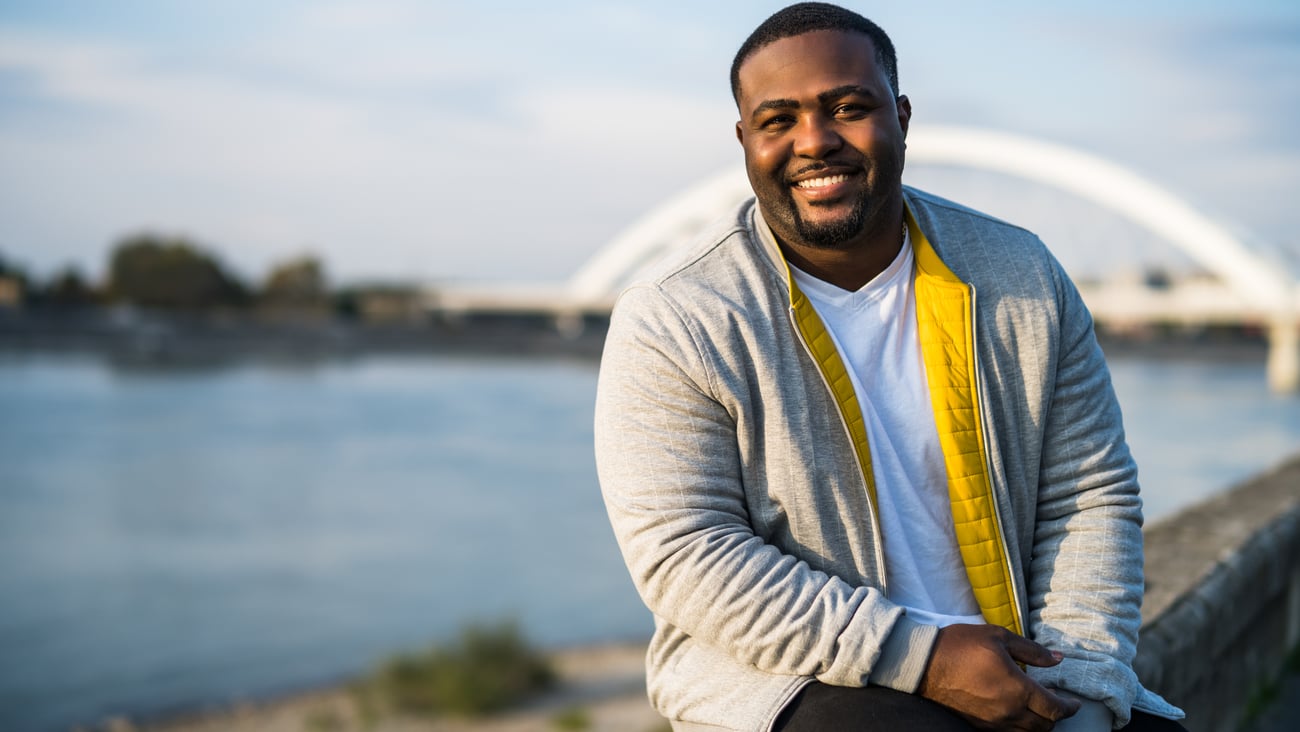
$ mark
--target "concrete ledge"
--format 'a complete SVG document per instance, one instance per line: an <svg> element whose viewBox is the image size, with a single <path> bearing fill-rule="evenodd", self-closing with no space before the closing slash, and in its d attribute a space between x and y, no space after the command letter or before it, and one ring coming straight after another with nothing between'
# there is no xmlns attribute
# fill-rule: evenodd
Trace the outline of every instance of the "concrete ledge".
<svg viewBox="0 0 1300 732"><path fill-rule="evenodd" d="M1145 533L1147 594L1135 669L1144 683L1187 711L1186 727L1192 732L1232 732L1239 728L1252 694L1279 675L1288 652L1300 642L1300 454L1272 470L1149 527Z"/></svg>

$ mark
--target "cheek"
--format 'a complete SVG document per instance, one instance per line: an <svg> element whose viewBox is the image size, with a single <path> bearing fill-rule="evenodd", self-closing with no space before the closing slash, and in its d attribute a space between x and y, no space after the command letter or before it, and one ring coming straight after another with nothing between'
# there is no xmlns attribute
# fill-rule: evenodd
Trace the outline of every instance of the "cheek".
<svg viewBox="0 0 1300 732"><path fill-rule="evenodd" d="M853 131L851 135L845 137L852 146L867 156L880 155L886 146L886 135L882 135L870 129L860 128Z"/></svg>
<svg viewBox="0 0 1300 732"><path fill-rule="evenodd" d="M752 171L770 176L775 173L779 173L783 168L784 158L780 153L779 147L774 145L754 145L748 150L749 166Z"/></svg>
<svg viewBox="0 0 1300 732"><path fill-rule="evenodd" d="M901 159L902 152L905 148L904 137L900 134L896 135L885 132L878 132L867 136L863 143L865 149L872 151L874 156L891 160Z"/></svg>

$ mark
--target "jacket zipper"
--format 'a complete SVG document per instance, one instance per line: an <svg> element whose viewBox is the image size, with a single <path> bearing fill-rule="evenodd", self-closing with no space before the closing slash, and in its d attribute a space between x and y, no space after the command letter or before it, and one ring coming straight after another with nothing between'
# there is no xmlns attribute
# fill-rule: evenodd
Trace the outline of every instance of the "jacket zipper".
<svg viewBox="0 0 1300 732"><path fill-rule="evenodd" d="M1019 584L1012 574L1012 566L1009 548L1007 544L1007 526L1003 519L992 463L991 451L988 442L988 426L986 418L986 400L982 386L983 382L981 364L978 354L977 344L979 335L976 315L976 287L972 284L968 284L971 295L971 356L974 360L974 392L979 400L978 418L980 422L980 434L985 463L984 468L989 480L990 498L999 530L999 540L1003 561L1007 569L1011 593L1014 604L1014 613L1020 627L1021 633L1027 635L1027 624L1023 615Z"/></svg>
<svg viewBox="0 0 1300 732"><path fill-rule="evenodd" d="M883 540L879 520L876 514L876 509L869 490L869 479L865 474L855 448L854 456L863 485L863 492L867 499L868 513L876 539L873 543L873 550L878 576L879 591L887 595L888 580L882 550ZM846 436L853 446L854 439L842 409L829 382L799 325L798 317L792 304L787 312L802 347L816 367L816 371L836 405L836 411Z"/></svg>

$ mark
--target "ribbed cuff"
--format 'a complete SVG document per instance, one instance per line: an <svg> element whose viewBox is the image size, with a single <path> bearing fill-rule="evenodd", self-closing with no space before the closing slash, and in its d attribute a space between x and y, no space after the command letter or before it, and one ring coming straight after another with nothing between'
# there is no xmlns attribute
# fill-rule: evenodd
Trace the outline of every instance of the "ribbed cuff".
<svg viewBox="0 0 1300 732"><path fill-rule="evenodd" d="M937 626L921 624L903 615L898 618L883 646L880 657L872 668L869 679L870 683L913 694L919 686L927 666L929 658L939 630Z"/></svg>

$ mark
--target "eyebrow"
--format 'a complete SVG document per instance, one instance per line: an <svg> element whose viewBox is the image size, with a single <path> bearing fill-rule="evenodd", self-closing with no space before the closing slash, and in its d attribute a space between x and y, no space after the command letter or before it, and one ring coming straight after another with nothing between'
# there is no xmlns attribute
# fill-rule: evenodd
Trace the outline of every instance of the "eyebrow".
<svg viewBox="0 0 1300 732"><path fill-rule="evenodd" d="M776 99L772 100L766 100L757 105L751 114L751 118L769 110L781 110L796 109L800 107L799 101L790 99Z"/></svg>
<svg viewBox="0 0 1300 732"><path fill-rule="evenodd" d="M872 89L858 85L852 84L837 87L818 94L818 100L823 104L836 99L851 95L858 95L873 98L877 96Z"/></svg>
<svg viewBox="0 0 1300 732"><path fill-rule="evenodd" d="M820 103L825 104L836 99L854 94L874 98L878 95L869 88L854 84L847 84L819 93L817 97ZM789 99L774 99L764 101L757 105L751 114L751 118L765 111L772 110L783 110L798 109L801 105L797 100Z"/></svg>

